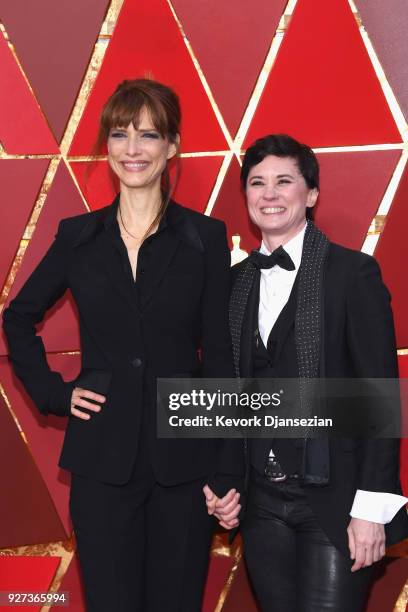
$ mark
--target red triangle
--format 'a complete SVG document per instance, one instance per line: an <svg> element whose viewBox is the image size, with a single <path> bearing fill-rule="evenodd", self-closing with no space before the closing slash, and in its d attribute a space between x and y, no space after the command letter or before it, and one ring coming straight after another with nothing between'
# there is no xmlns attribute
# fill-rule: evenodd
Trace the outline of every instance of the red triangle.
<svg viewBox="0 0 408 612"><path fill-rule="evenodd" d="M318 154L321 180L320 193L315 216L317 225L334 241L353 249L361 249L371 222L377 211L400 155L400 151L373 151Z"/></svg>
<svg viewBox="0 0 408 612"><path fill-rule="evenodd" d="M0 460L3 468L0 472L0 484L3 498L7 500L7 504L2 504L2 519L0 523L0 549L60 540L65 539L65 533L54 506L49 496L48 491L31 455L2 397L0 397L0 429L1 433ZM29 504L26 500L35 500L35 504Z"/></svg>
<svg viewBox="0 0 408 612"><path fill-rule="evenodd" d="M248 216L245 198L240 188L240 167L235 157L233 157L225 177L213 209L211 215L224 221L227 225L227 231L231 250L233 248L232 237L235 233L241 236L240 248L248 252L260 245L260 234L256 227L251 223Z"/></svg>
<svg viewBox="0 0 408 612"><path fill-rule="evenodd" d="M0 163L0 181L5 211L2 218L2 238L0 244L0 286L2 287L15 257L20 243L45 175L49 162L48 160L16 160L2 159Z"/></svg>
<svg viewBox="0 0 408 612"><path fill-rule="evenodd" d="M118 192L118 184L109 167L108 161L94 161L90 162L71 162L70 165L75 176L83 196L91 210L97 210L111 203Z"/></svg>
<svg viewBox="0 0 408 612"><path fill-rule="evenodd" d="M355 0L357 8L383 69L404 113L406 119L408 119L408 67L407 63L408 51L408 39L406 30L407 22L407 7L406 0L394 0L390 3L379 0L370 1L364 0Z"/></svg>
<svg viewBox="0 0 408 612"><path fill-rule="evenodd" d="M50 154L59 152L54 139L36 100L30 90L2 33L0 31L0 64L2 68L0 78L0 141L8 154Z"/></svg>
<svg viewBox="0 0 408 612"><path fill-rule="evenodd" d="M64 163L61 162L40 216L34 234L30 241L8 298L7 303L15 296L25 281L44 255L54 238L59 222L62 218L79 214L86 212L85 207ZM79 349L79 336L77 323L73 305L67 294L47 315L45 320L40 327L40 331L44 339L45 345L49 352L55 352ZM5 349L4 340L4 334L0 339L0 353L4 354Z"/></svg>
<svg viewBox="0 0 408 612"><path fill-rule="evenodd" d="M0 380L17 418L27 439L29 448L37 468L43 479L68 537L72 529L69 517L68 505L69 497L69 474L57 467L61 450L66 424L66 419L51 415L42 417L21 384L12 373L11 365L6 357L0 357ZM62 373L64 380L72 380L79 374L80 366L80 355L52 355L48 354L47 359L50 367L54 370Z"/></svg>
<svg viewBox="0 0 408 612"><path fill-rule="evenodd" d="M112 38L71 147L70 155L83 155L91 152L95 142L98 126L98 119L104 102L122 80L140 77L150 74L156 79L174 88L180 97L183 111L182 136L182 151L200 151L225 150L226 144L220 128L172 13L166 0L125 0Z"/></svg>
<svg viewBox="0 0 408 612"><path fill-rule="evenodd" d="M10 556L2 555L0 558L0 591L5 592L47 592L52 582L61 560L60 557L50 556ZM42 605L34 606L33 605L27 606L16 605L9 608L11 610L16 610L32 612L40 612Z"/></svg>
<svg viewBox="0 0 408 612"><path fill-rule="evenodd" d="M260 608L257 606L244 560L242 558L239 563L229 590L228 595L223 606L223 612L235 612L239 610L245 610L245 612L257 612Z"/></svg>
<svg viewBox="0 0 408 612"><path fill-rule="evenodd" d="M3 2L1 8L1 19L32 87L58 141L61 139L68 118L75 101L84 73L88 63L108 5L108 0L89 0L79 3L68 0L43 0L34 3L23 0L13 0L13 2ZM74 32L74 44L67 44Z"/></svg>
<svg viewBox="0 0 408 612"><path fill-rule="evenodd" d="M406 237L406 229L408 225L408 210L407 206L408 194L408 166L406 166L391 208L387 216L385 227L379 240L375 255L381 266L385 282L392 295L392 300L398 347L408 347L408 287L405 281L405 270L408 259L408 243Z"/></svg>
<svg viewBox="0 0 408 612"><path fill-rule="evenodd" d="M62 580L61 585L59 590L62 592L69 592L70 596L69 603L69 612L84 612L86 609L85 599L83 587L82 574L77 555L74 556Z"/></svg>
<svg viewBox="0 0 408 612"><path fill-rule="evenodd" d="M207 0L203 2L191 2L191 0L173 0L174 7L190 42L228 128L233 136L237 130L273 38L287 0L257 0L250 2L246 0L236 0L232 2L219 2L219 0ZM211 32L211 44L209 44L209 32Z"/></svg>
<svg viewBox="0 0 408 612"><path fill-rule="evenodd" d="M173 196L174 200L182 205L195 210L201 213L205 212L208 202L224 157L204 157L180 158L180 173ZM173 164L173 170L170 175L175 181L175 167Z"/></svg>
<svg viewBox="0 0 408 612"><path fill-rule="evenodd" d="M222 162L222 156L206 157L180 158L179 163L179 176L173 197L177 202L200 212L204 212ZM83 194L91 209L95 210L109 204L118 192L118 186L112 174L106 161L97 161L95 162L71 162L71 166ZM172 180L176 181L176 165L173 163L170 174Z"/></svg>
<svg viewBox="0 0 408 612"><path fill-rule="evenodd" d="M217 555L212 555L209 565L208 572L203 601L202 612L213 612L217 609L217 605L224 589L235 561L234 557ZM227 541L224 546L228 546Z"/></svg>
<svg viewBox="0 0 408 612"><path fill-rule="evenodd" d="M408 378L408 354L404 354L406 355L400 355L398 356L399 374L401 378Z"/></svg>
<svg viewBox="0 0 408 612"><path fill-rule="evenodd" d="M401 142L401 137L391 114L361 37L355 20L347 0L299 0L270 75L245 141L245 148L256 139L268 133L285 132L314 147Z"/></svg>

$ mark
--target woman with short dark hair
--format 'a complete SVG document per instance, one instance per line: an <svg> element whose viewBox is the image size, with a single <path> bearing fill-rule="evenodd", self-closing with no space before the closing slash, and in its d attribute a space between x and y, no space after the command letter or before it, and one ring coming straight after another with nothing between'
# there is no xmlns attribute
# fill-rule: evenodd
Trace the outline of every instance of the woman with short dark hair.
<svg viewBox="0 0 408 612"><path fill-rule="evenodd" d="M278 134L259 139L247 150L243 160L241 179L246 194L249 216L262 233L262 243L259 249L233 268L233 286L230 304L230 318L236 374L244 378L297 379L330 378L396 378L398 374L390 296L382 281L378 265L371 256L332 243L309 219L318 197L319 171L317 159L311 148L286 135ZM375 563L385 555L385 546L408 536L408 521L399 484L398 469L399 440L394 439L314 438L306 436L300 439L248 439L248 499L242 523L244 550L251 578L263 612L359 612L363 610ZM304 416L312 415L313 405L302 384L297 407ZM223 509L216 509L215 514L223 521Z"/></svg>

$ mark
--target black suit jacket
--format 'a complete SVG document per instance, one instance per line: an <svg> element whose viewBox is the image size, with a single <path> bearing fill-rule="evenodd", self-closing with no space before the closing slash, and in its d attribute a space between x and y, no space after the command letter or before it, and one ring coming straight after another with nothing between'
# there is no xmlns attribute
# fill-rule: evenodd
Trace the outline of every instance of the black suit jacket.
<svg viewBox="0 0 408 612"><path fill-rule="evenodd" d="M380 271L375 259L365 254L331 243L329 249L325 267L324 290L323 369L327 378L393 378L398 376L397 358L392 314L389 294L381 279ZM380 492L401 493L399 481L399 441L394 439L334 439L330 439L330 484L322 487L306 487L309 501L321 526L335 545L349 556L346 529L350 520L349 514L357 489ZM249 297L241 337L241 376L252 376L252 324L255 305L254 292ZM386 528L388 545L408 536L408 518L404 507ZM285 350L285 341L294 325L294 311L291 317L286 317L274 360L278 377L289 376L279 365L279 357ZM232 280L234 281L243 263L232 268Z"/></svg>
<svg viewBox="0 0 408 612"><path fill-rule="evenodd" d="M218 440L158 440L155 435L156 377L185 376L232 377L233 373L227 314L230 257L224 224L171 202L157 233L145 240L139 252L136 284L132 278L126 250L120 236L116 219L117 201L101 210L61 221L54 243L19 293L4 313L4 326L15 371L42 414L70 415L70 401L73 388L79 386L105 394L108 398L101 411L87 421L70 416L59 466L81 475L116 484L125 483L130 477L137 452L140 431L150 436L151 459L157 480L162 484L171 485L218 473L237 474L244 467L232 450ZM81 341L82 369L77 380L65 383L59 373L50 371L41 338L36 335L35 326L67 289L71 290L78 309Z"/></svg>

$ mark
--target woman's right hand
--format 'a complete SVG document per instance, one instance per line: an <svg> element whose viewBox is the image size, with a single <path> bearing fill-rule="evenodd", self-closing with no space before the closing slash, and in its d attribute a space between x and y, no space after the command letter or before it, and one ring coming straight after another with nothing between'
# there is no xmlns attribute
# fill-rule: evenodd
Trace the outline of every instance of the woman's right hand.
<svg viewBox="0 0 408 612"><path fill-rule="evenodd" d="M102 404L106 401L106 397L92 391L76 387L75 387L72 394L71 401L71 413L72 415L85 420L89 420L92 416L86 412L81 411L78 407L82 407L93 412L100 412L102 407L98 404ZM94 400L92 402L86 400ZM99 403L92 403L97 402Z"/></svg>

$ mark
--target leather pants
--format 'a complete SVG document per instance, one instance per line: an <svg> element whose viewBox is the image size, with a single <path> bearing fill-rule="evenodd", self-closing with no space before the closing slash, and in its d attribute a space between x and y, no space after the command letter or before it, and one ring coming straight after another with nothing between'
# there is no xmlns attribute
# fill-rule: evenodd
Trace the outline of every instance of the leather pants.
<svg viewBox="0 0 408 612"><path fill-rule="evenodd" d="M280 483L271 483L258 474L251 482L247 509L242 526L245 556L252 583L263 612L363 612L374 571L374 566L363 568L354 573L350 572L352 563L334 547L317 523L304 491L295 479Z"/></svg>

